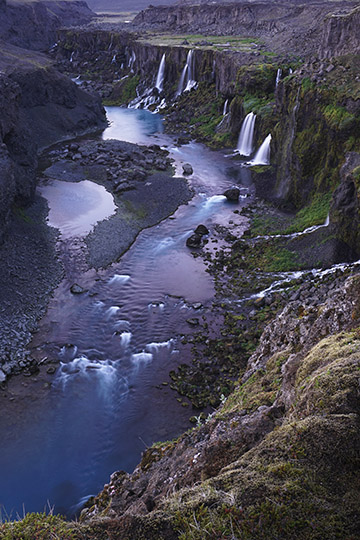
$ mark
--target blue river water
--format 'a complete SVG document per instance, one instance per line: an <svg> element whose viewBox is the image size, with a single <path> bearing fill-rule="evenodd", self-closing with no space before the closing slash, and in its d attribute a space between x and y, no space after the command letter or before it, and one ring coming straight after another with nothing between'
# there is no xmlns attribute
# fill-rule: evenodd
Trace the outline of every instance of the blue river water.
<svg viewBox="0 0 360 540"><path fill-rule="evenodd" d="M55 375L47 375L45 366L37 377L16 376L9 386L10 401L3 399L0 421L0 504L4 514L13 518L26 512L52 507L58 512L70 516L77 512L85 500L98 492L116 470L132 471L139 461L143 450L155 441L171 439L190 427L189 418L194 412L191 407L179 402L176 393L170 389L169 371L181 363L191 361L190 349L182 344L180 336L191 331L187 319L204 315L214 296L214 285L201 258L194 258L185 244L186 238L199 223L203 223L213 232L215 225L227 225L234 222L240 232L244 229L244 218L233 212L246 202L245 196L252 190L249 170L242 169L218 152L213 152L197 142L177 147L172 138L162 133L161 118L146 111L111 108L107 110L110 123L102 138L117 138L143 144L158 144L168 149L180 175L182 163L191 162L194 172L189 181L196 195L187 205L180 206L174 215L157 225L140 233L136 241L119 262L104 270L90 271L81 277L89 291L86 295L71 295L66 279L57 290L32 346L39 352L55 355L60 363ZM223 195L224 190L236 184L240 186L245 199L236 207L228 203ZM69 231L76 220L70 210L63 226Z"/></svg>

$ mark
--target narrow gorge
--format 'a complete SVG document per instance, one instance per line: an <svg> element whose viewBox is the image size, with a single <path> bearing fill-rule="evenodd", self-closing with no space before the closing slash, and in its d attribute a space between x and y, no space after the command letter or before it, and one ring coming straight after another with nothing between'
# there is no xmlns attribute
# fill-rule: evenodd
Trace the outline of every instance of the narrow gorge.
<svg viewBox="0 0 360 540"><path fill-rule="evenodd" d="M148 7L129 22L119 22L114 15L95 16L83 2L0 3L0 138L0 268L2 278L0 329L0 466L0 538L9 539L270 539L359 539L359 457L360 175L360 73L359 4L355 2L202 2Z"/></svg>

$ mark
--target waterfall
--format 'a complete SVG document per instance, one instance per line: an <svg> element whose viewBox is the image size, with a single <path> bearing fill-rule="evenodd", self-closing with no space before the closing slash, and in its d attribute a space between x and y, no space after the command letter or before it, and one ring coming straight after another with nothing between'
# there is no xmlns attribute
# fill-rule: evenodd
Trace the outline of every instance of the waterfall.
<svg viewBox="0 0 360 540"><path fill-rule="evenodd" d="M71 54L70 59L70 63L74 62L73 61L74 53L74 50Z"/></svg>
<svg viewBox="0 0 360 540"><path fill-rule="evenodd" d="M248 156L252 153L253 147L253 137L256 115L251 111L245 118L242 125L238 141L237 150L241 155Z"/></svg>
<svg viewBox="0 0 360 540"><path fill-rule="evenodd" d="M289 70L289 74L290 76L293 72L292 68L290 66Z"/></svg>
<svg viewBox="0 0 360 540"><path fill-rule="evenodd" d="M269 165L270 163L270 152L271 134L269 134L265 139L259 148L250 164L254 166L257 165Z"/></svg>
<svg viewBox="0 0 360 540"><path fill-rule="evenodd" d="M157 75L155 87L161 92L163 89L164 78L165 66L165 54L163 54L161 59Z"/></svg>
<svg viewBox="0 0 360 540"><path fill-rule="evenodd" d="M128 62L128 66L130 69L132 73L133 71L133 67L136 60L136 55L134 51L132 51L131 55Z"/></svg>
<svg viewBox="0 0 360 540"><path fill-rule="evenodd" d="M193 79L194 75L194 57L193 50L189 50L187 57L186 63L182 71L177 91L176 96L178 96L184 91L189 91L196 86L197 82Z"/></svg>
<svg viewBox="0 0 360 540"><path fill-rule="evenodd" d="M282 75L282 71L281 68L278 68L276 78L276 87L277 87L280 81Z"/></svg>
<svg viewBox="0 0 360 540"><path fill-rule="evenodd" d="M114 54L111 62L112 64L115 63L116 63L116 54Z"/></svg>
<svg viewBox="0 0 360 540"><path fill-rule="evenodd" d="M188 66L186 63L182 71L178 87L176 94L176 96L178 96L182 93L184 85L184 83L188 68Z"/></svg>
<svg viewBox="0 0 360 540"><path fill-rule="evenodd" d="M223 111L223 116L225 116L227 114L228 110L228 101L229 101L227 98L224 104Z"/></svg>

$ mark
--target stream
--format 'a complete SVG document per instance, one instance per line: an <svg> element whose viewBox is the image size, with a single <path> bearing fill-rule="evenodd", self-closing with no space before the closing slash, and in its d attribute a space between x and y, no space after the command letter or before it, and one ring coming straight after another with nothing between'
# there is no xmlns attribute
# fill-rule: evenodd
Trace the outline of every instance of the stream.
<svg viewBox="0 0 360 540"><path fill-rule="evenodd" d="M1 442L0 506L4 515L13 518L24 513L51 508L68 516L74 515L89 497L97 493L115 470L132 471L139 461L143 451L155 441L172 439L190 427L189 418L194 412L189 404L180 403L170 385L169 371L183 362L191 362L191 352L181 342L180 336L192 331L187 319L202 316L214 297L213 282L201 257L195 258L184 242L198 224L203 223L212 231L215 224L230 225L237 234L242 234L246 220L234 211L241 207L252 190L250 171L232 163L219 152L214 152L197 143L176 147L172 138L162 133L162 117L143 110L134 110L113 107L107 110L110 126L103 132L103 139L114 138L142 144L157 144L166 148L175 162L177 175L181 175L182 163L190 162L195 170L189 181L195 194L192 200L159 224L141 232L135 242L118 263L97 272L93 269L79 277L89 291L82 295L72 295L66 282L61 283L49 305L48 311L32 346L45 351L51 349L60 363L55 375L48 375L44 369L37 377L18 376L13 384L14 399L7 404L8 411L0 417ZM72 237L75 245L89 230L87 221L97 219L86 207L94 207L94 197L104 200L107 196L90 186L58 181L41 193L49 200L51 222L61 229L64 238ZM237 205L229 204L221 193L235 184L242 188L243 197ZM53 201L64 196L63 211ZM104 216L113 211L106 203Z"/></svg>

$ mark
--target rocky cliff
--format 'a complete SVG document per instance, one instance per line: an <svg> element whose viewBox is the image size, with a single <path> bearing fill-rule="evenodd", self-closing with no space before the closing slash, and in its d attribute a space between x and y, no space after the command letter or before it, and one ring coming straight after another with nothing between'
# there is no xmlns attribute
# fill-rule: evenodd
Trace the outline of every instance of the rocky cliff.
<svg viewBox="0 0 360 540"><path fill-rule="evenodd" d="M88 7L85 1L79 0L70 1L66 0L56 0L20 2L15 0L3 0L0 6L0 39L17 46L35 50L45 50L55 43L56 31L59 27L88 23L94 15Z"/></svg>
<svg viewBox="0 0 360 540"><path fill-rule="evenodd" d="M14 202L25 203L31 200L35 189L35 175L37 164L37 151L60 140L93 130L105 125L105 117L99 98L87 94L68 78L60 74L44 61L43 57L32 54L31 61L20 66L10 68L0 78L0 117L1 162L0 185L0 229L2 238L5 231L11 207ZM19 53L19 49L14 49L13 52Z"/></svg>
<svg viewBox="0 0 360 540"><path fill-rule="evenodd" d="M321 34L319 27L326 17L333 18L331 30L325 31L325 39L329 32L333 35L334 25L343 24L342 17L354 8L356 2L342 2L340 7L330 2L309 3L255 2L226 3L203 3L195 5L152 6L138 14L133 22L138 28L190 33L201 33L217 35L237 35L259 37L267 43L271 42L275 50L285 52L290 49L301 55L313 51L317 51L321 45ZM356 21L354 16L352 23L343 25L353 36L349 41L357 41ZM334 45L336 41L335 36L331 37ZM330 25L327 19L326 26Z"/></svg>

